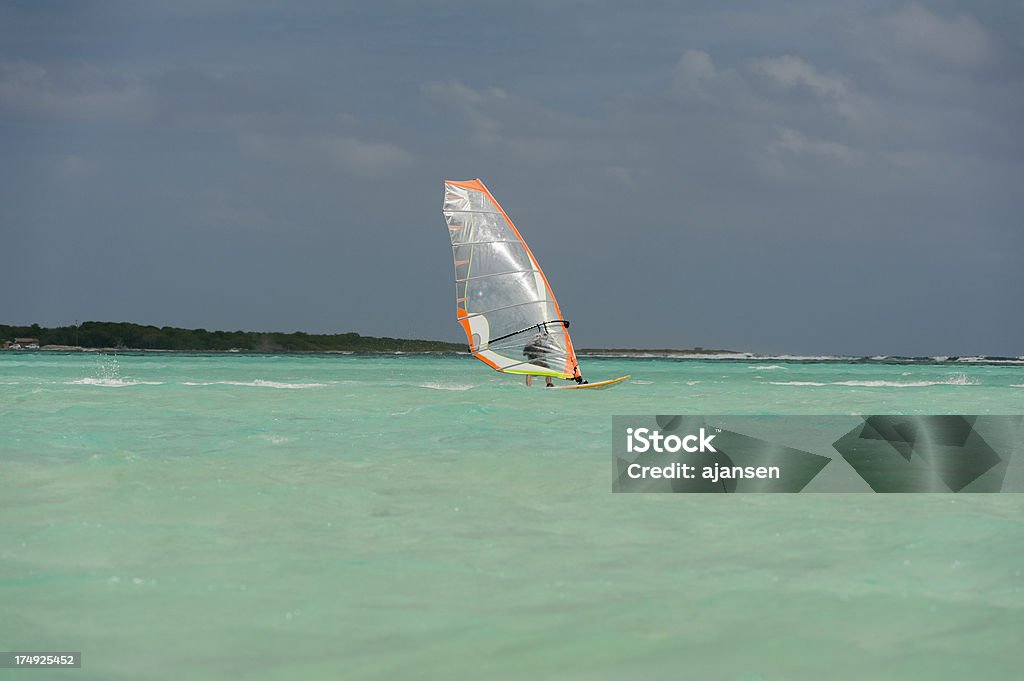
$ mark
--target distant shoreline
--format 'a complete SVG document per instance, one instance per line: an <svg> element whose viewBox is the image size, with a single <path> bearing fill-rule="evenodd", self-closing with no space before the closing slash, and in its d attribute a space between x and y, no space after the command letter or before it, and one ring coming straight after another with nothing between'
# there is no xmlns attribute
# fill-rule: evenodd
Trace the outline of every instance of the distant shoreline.
<svg viewBox="0 0 1024 681"><path fill-rule="evenodd" d="M634 350L618 351L581 349L576 354L583 360L670 360L686 362L743 362L770 365L765 368L782 368L770 364L851 364L961 366L969 365L1024 366L1024 357L955 356L917 357L889 356L862 357L852 356L818 356L756 355L752 353L727 353L709 354L692 350ZM288 351L178 350L113 347L90 348L74 346L47 345L38 348L17 350L0 348L0 354L18 355L48 353L75 353L130 356L170 354L187 355L227 355L250 356L285 355L331 355L422 356L431 355L472 356L468 350L350 350Z"/></svg>
<svg viewBox="0 0 1024 681"><path fill-rule="evenodd" d="M167 326L161 327L122 322L102 322L88 321L76 326L54 327L0 325L0 343L16 350L85 351L154 351L246 353L315 352L451 352L467 350L464 344L428 340L365 336L356 333L322 334L238 331L209 331L205 329L187 329Z"/></svg>
<svg viewBox="0 0 1024 681"><path fill-rule="evenodd" d="M36 347L0 347L0 351L21 352L89 352L112 353L171 353L194 354L337 354L448 354L471 355L465 345L455 344L457 348L405 350L385 348L350 350L345 349L321 350L289 350L285 349L253 350L240 348L220 349L210 349L192 348L187 349L145 348L125 346L86 346L51 344L46 344ZM739 359L756 357L751 353L742 353L724 350L684 349L582 349L576 351L579 356L597 357L662 356L666 357L691 356L695 358L716 357ZM404 342L425 343L436 343L433 341L410 341L399 339ZM373 337L360 337L367 340L383 340Z"/></svg>
<svg viewBox="0 0 1024 681"><path fill-rule="evenodd" d="M153 353L234 354L248 355L287 354L438 354L469 355L466 344L430 340L364 336L357 333L323 334L236 331L232 332L148 326L129 323L89 321L76 326L54 327L0 325L0 352L87 352L132 354ZM594 359L656 359L807 363L826 362L895 364L963 364L1024 365L1024 357L974 355L970 356L916 356L878 355L872 356L760 354L750 352L697 347L692 349L584 348L577 351L578 356ZM18 349L3 346L17 339L38 340L38 346Z"/></svg>
<svg viewBox="0 0 1024 681"><path fill-rule="evenodd" d="M353 332L334 334L311 334L300 332L209 331L205 329L188 329L164 326L160 327L123 322L104 322L88 321L75 326L53 327L0 325L0 345L22 340L16 351L33 350L75 352L81 351L140 352L253 353L257 354L278 353L469 353L466 344L432 340L364 336ZM738 354L730 350L697 348L649 350L639 349L581 349L580 354L662 353L676 355L699 355Z"/></svg>

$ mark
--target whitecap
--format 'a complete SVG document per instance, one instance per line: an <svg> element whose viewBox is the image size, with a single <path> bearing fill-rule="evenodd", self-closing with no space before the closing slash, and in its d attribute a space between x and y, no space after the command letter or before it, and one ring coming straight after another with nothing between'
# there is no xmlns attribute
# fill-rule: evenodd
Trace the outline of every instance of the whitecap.
<svg viewBox="0 0 1024 681"><path fill-rule="evenodd" d="M427 382L429 383L420 384L419 387L437 390L462 391L468 390L477 387L471 384L443 384L435 382Z"/></svg>
<svg viewBox="0 0 1024 681"><path fill-rule="evenodd" d="M289 441L288 437L273 434L265 433L254 435L253 438L263 440L272 444L281 444Z"/></svg>
<svg viewBox="0 0 1024 681"><path fill-rule="evenodd" d="M720 359L733 360L748 360L757 358L751 353L717 353L713 354L699 353L686 354L674 353L670 353L663 356L668 358L679 359L712 360ZM661 355L653 354L650 357L658 357Z"/></svg>
<svg viewBox="0 0 1024 681"><path fill-rule="evenodd" d="M232 385L254 387L265 387L277 389L303 389L327 387L327 383L294 383L270 381L259 379L247 382L233 381L225 381L224 383L228 385Z"/></svg>
<svg viewBox="0 0 1024 681"><path fill-rule="evenodd" d="M940 385L979 385L980 381L960 373L949 377L945 380L931 381L898 381L876 380L857 380L839 381L826 383L822 382L795 381L781 382L771 382L772 385L807 386L827 386L872 387L924 387Z"/></svg>
<svg viewBox="0 0 1024 681"><path fill-rule="evenodd" d="M825 386L830 384L818 382L800 381L782 381L780 382L770 382L771 385L790 386Z"/></svg>
<svg viewBox="0 0 1024 681"><path fill-rule="evenodd" d="M183 382L183 385L196 386L225 385L252 387L267 387L277 389L303 389L325 387L329 385L325 383L293 383L270 381L259 379L251 381L224 381L202 382Z"/></svg>
<svg viewBox="0 0 1024 681"><path fill-rule="evenodd" d="M104 387L125 387L139 385L162 385L162 382L146 381L139 381L127 379L115 378L83 378L68 382L67 385L92 385Z"/></svg>
<svg viewBox="0 0 1024 681"><path fill-rule="evenodd" d="M846 356L826 355L770 355L763 358L764 359L801 361L834 361L854 358Z"/></svg>

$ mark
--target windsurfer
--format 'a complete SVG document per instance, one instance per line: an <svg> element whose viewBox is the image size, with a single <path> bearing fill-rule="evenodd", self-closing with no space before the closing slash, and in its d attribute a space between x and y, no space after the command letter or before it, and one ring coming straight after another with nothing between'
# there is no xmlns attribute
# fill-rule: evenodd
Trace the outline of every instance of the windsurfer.
<svg viewBox="0 0 1024 681"><path fill-rule="evenodd" d="M544 347L549 342L546 332L539 332L529 343L524 346L523 352L526 358L532 363L542 367L549 368L545 360L545 356L549 351ZM525 381L528 387L532 386L533 375L527 373ZM545 376L546 382L546 387L553 387L552 376Z"/></svg>
<svg viewBox="0 0 1024 681"><path fill-rule="evenodd" d="M534 336L523 348L523 354L531 363L546 368L552 368L549 362L549 356L559 353L559 348L555 345L545 329ZM572 380L581 385L589 383L582 377L577 364L574 368ZM551 375L545 375L546 387L554 387ZM526 386L532 386L533 375L526 374Z"/></svg>

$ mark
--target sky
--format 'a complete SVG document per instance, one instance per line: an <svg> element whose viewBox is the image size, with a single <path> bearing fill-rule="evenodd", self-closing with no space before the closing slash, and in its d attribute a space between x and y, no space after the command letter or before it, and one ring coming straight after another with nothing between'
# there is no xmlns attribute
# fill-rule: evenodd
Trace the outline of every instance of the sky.
<svg viewBox="0 0 1024 681"><path fill-rule="evenodd" d="M0 2L0 323L54 326L90 320L218 329L342 332L458 341L450 244L440 211L443 179L482 178L520 230L548 275L578 347L703 347L792 354L1024 355L1024 4L1014 2L533 2L124 2Z"/></svg>

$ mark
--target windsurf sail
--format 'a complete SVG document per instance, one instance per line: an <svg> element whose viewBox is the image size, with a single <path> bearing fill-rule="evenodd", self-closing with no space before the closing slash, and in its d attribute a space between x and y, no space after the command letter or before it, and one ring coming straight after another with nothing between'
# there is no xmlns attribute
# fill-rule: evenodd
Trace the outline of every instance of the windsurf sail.
<svg viewBox="0 0 1024 681"><path fill-rule="evenodd" d="M568 331L569 322L564 318L549 284L535 257L506 213L479 179L465 181L445 181L443 214L449 230L455 267L457 318L465 332L473 355L496 370L509 373L571 378L579 376L577 361Z"/></svg>

